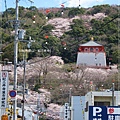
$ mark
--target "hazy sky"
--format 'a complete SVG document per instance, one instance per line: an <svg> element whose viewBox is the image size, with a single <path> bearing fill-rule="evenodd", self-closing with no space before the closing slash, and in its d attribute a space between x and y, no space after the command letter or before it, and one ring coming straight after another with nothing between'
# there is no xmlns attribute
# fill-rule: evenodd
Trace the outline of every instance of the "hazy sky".
<svg viewBox="0 0 120 120"><path fill-rule="evenodd" d="M19 6L28 7L32 6L36 6L37 8L44 7L61 7L61 4L64 3L64 6L67 7L78 7L80 3L81 7L85 7L86 8L91 7L96 5L107 4L113 5L114 4L120 5L120 0L32 0L34 3L29 2L30 0L19 0ZM6 0L6 4L7 8L11 8L9 7L15 8L16 4L16 0ZM1 10L4 11L5 9L5 0L0 0L0 12Z"/></svg>

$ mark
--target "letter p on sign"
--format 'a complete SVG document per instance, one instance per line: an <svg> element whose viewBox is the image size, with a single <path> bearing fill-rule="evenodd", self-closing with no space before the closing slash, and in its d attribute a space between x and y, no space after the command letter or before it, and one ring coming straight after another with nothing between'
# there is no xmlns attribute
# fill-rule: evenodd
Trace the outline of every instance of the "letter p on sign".
<svg viewBox="0 0 120 120"><path fill-rule="evenodd" d="M96 114L100 113L101 111L102 113L102 108L98 107L93 107L93 116L98 116Z"/></svg>

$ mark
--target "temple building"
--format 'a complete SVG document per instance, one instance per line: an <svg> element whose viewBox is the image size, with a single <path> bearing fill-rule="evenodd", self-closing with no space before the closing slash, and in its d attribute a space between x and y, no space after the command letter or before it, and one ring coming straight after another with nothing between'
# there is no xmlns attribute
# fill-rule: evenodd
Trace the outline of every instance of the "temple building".
<svg viewBox="0 0 120 120"><path fill-rule="evenodd" d="M106 54L104 48L105 47L93 41L93 39L90 39L92 40L84 44L79 45L79 47L77 57L77 66L83 66L96 67L94 66L101 67L106 67Z"/></svg>

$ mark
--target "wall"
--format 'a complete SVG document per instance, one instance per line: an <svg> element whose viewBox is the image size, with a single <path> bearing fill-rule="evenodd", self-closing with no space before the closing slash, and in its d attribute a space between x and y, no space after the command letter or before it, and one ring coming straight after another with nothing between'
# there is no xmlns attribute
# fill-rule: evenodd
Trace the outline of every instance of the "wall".
<svg viewBox="0 0 120 120"><path fill-rule="evenodd" d="M106 66L106 58L105 53L102 52L100 53L95 54L97 53L90 53L78 52L77 59L77 66L81 65L90 66Z"/></svg>
<svg viewBox="0 0 120 120"><path fill-rule="evenodd" d="M71 120L84 120L84 116L85 118L84 113L85 101L85 97L83 96L72 96L71 99Z"/></svg>

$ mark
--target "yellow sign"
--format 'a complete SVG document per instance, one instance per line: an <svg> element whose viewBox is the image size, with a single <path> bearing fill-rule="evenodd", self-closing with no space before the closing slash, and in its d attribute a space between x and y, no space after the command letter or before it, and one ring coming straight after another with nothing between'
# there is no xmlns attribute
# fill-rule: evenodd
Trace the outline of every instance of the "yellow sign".
<svg viewBox="0 0 120 120"><path fill-rule="evenodd" d="M1 120L8 120L8 115L2 115L1 118Z"/></svg>

